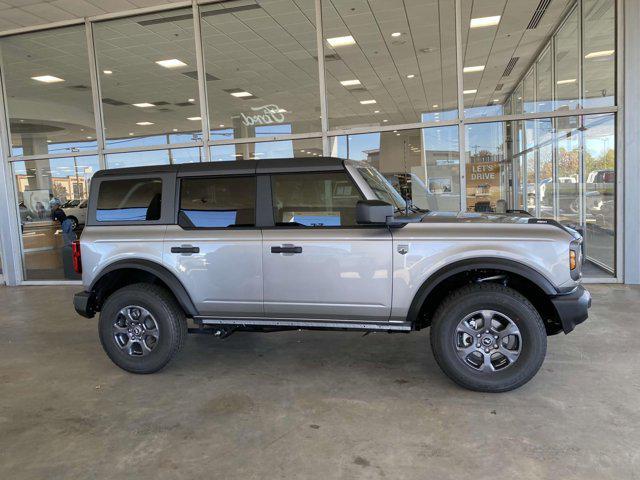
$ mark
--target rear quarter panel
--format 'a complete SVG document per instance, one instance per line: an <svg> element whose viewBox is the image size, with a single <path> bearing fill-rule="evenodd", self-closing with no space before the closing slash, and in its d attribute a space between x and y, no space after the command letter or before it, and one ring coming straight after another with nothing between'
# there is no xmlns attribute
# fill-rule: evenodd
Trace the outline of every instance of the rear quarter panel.
<svg viewBox="0 0 640 480"><path fill-rule="evenodd" d="M549 280L555 287L562 287L573 283L568 266L570 234L556 227L547 225L525 224L438 223L424 224L409 224L402 228L392 230L393 238L393 305L391 318L403 319L407 316L412 300L423 283L440 269L461 260L477 258L495 258L511 260L525 265L537 271ZM398 253L398 247L402 245L408 246L408 252L404 255Z"/></svg>
<svg viewBox="0 0 640 480"><path fill-rule="evenodd" d="M144 259L162 265L163 245L167 225L129 225L127 226L86 226L80 238L82 257L82 281L85 288L89 287L99 273L107 266L118 261L130 259Z"/></svg>

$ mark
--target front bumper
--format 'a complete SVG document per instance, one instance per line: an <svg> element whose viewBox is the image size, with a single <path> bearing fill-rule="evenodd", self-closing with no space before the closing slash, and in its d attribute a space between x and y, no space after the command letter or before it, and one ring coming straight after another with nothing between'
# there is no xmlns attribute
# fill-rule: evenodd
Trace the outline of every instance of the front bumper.
<svg viewBox="0 0 640 480"><path fill-rule="evenodd" d="M95 315L95 311L92 302L93 300L91 292L82 291L75 294L74 297L74 307L77 313L82 316L88 318L93 318Z"/></svg>
<svg viewBox="0 0 640 480"><path fill-rule="evenodd" d="M582 285L578 285L575 289L568 293L551 297L550 299L555 308L562 326L563 331L567 334L573 330L575 326L585 321L588 317L588 310L591 306L591 294Z"/></svg>

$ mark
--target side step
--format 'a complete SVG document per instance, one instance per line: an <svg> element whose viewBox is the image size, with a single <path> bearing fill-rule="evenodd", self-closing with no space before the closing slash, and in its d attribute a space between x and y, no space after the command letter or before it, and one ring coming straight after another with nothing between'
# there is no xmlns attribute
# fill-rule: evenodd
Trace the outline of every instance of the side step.
<svg viewBox="0 0 640 480"><path fill-rule="evenodd" d="M260 327L277 327L309 329L348 330L371 331L412 331L410 322L362 322L340 321L316 320L262 319L233 319L199 316L201 317L194 317L195 322L204 325L230 325Z"/></svg>

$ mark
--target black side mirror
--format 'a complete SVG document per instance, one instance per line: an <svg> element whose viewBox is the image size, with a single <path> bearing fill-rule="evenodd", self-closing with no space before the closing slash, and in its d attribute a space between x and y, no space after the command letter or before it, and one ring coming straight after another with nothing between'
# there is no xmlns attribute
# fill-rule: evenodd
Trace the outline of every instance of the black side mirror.
<svg viewBox="0 0 640 480"><path fill-rule="evenodd" d="M357 202L356 207L356 222L359 224L386 224L393 221L394 213L394 207L386 202L378 200L362 200Z"/></svg>

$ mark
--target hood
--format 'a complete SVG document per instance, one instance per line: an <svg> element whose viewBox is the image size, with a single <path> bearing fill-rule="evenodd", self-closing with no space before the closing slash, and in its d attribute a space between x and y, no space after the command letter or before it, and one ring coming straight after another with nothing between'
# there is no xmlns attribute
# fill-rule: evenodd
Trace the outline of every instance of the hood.
<svg viewBox="0 0 640 480"><path fill-rule="evenodd" d="M521 224L534 223L539 223L530 221L535 219L525 212L519 213L514 212L505 214L493 213L459 212L443 212L429 211L421 220L422 223L508 223L517 223Z"/></svg>
<svg viewBox="0 0 640 480"><path fill-rule="evenodd" d="M544 219L533 217L525 211L513 211L505 214L495 213L455 212L442 212L430 211L422 217L420 223L485 223L508 224L526 224L551 225L561 229L569 233L576 239L582 239L582 232L580 226L562 224L553 219Z"/></svg>

